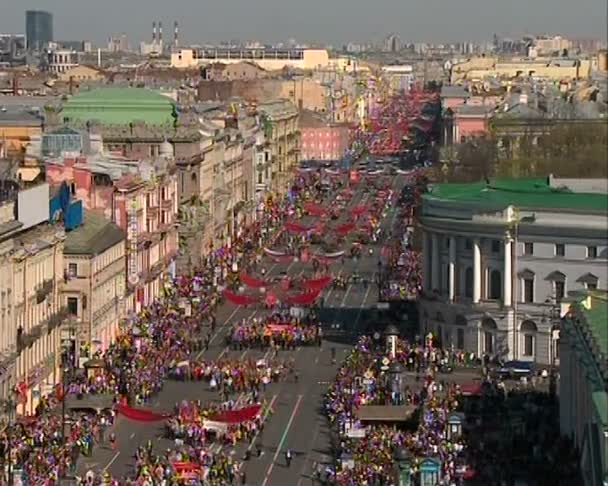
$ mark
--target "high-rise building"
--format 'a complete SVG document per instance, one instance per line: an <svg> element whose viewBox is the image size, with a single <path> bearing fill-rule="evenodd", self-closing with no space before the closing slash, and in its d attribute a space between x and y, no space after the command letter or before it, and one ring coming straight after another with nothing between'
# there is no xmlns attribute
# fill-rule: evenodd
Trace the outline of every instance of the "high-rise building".
<svg viewBox="0 0 608 486"><path fill-rule="evenodd" d="M53 41L53 19L51 13L44 11L28 10L26 13L26 33L27 49L39 50L45 47L46 44Z"/></svg>

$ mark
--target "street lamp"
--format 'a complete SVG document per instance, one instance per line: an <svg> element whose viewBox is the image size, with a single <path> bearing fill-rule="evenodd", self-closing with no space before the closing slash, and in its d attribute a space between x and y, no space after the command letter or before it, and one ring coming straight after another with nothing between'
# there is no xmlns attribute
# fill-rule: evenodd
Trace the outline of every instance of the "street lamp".
<svg viewBox="0 0 608 486"><path fill-rule="evenodd" d="M411 476L412 460L410 455L406 448L399 446L393 451L393 457L396 467L397 484L400 486L411 486Z"/></svg>
<svg viewBox="0 0 608 486"><path fill-rule="evenodd" d="M390 358L394 358L396 354L397 340L398 335L399 336L400 332L394 324L389 324L384 331L384 335L386 339L386 345L388 354Z"/></svg>
<svg viewBox="0 0 608 486"><path fill-rule="evenodd" d="M404 369L402 365L397 361L393 361L389 366L388 372L390 385L392 394L394 398L394 405L401 405L401 388L402 376Z"/></svg>

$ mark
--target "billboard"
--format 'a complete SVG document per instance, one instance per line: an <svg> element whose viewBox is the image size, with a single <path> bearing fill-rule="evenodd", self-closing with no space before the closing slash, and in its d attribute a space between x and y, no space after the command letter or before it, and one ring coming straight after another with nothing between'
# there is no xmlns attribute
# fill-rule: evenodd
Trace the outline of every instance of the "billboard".
<svg viewBox="0 0 608 486"><path fill-rule="evenodd" d="M48 222L50 209L49 204L49 186L47 182L34 187L20 191L18 194L17 205L17 218L23 225L21 230L24 230L44 222Z"/></svg>

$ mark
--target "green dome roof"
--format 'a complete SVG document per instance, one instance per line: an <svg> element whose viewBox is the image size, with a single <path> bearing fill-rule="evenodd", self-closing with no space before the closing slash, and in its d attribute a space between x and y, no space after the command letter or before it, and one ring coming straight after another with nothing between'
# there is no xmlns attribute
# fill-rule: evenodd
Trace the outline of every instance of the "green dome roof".
<svg viewBox="0 0 608 486"><path fill-rule="evenodd" d="M149 124L156 125L172 124L174 120L174 104L171 99L156 92L145 88L113 88L101 88L83 92L71 98L66 102L62 111L62 116L70 121L97 121L104 124L115 125L128 124L135 121L142 121Z"/></svg>

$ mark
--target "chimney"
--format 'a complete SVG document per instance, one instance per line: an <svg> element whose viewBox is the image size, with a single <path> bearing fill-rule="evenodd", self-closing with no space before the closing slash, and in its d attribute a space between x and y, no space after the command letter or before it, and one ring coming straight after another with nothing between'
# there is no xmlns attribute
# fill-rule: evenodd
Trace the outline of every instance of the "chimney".
<svg viewBox="0 0 608 486"><path fill-rule="evenodd" d="M158 28L158 40L159 44L162 44L163 36L162 27L162 23L160 20L158 23L159 30Z"/></svg>
<svg viewBox="0 0 608 486"><path fill-rule="evenodd" d="M178 23L176 20L174 23L174 47L178 47L179 43L179 36Z"/></svg>
<svg viewBox="0 0 608 486"><path fill-rule="evenodd" d="M152 23L152 43L154 44L156 41L156 23L154 20Z"/></svg>

